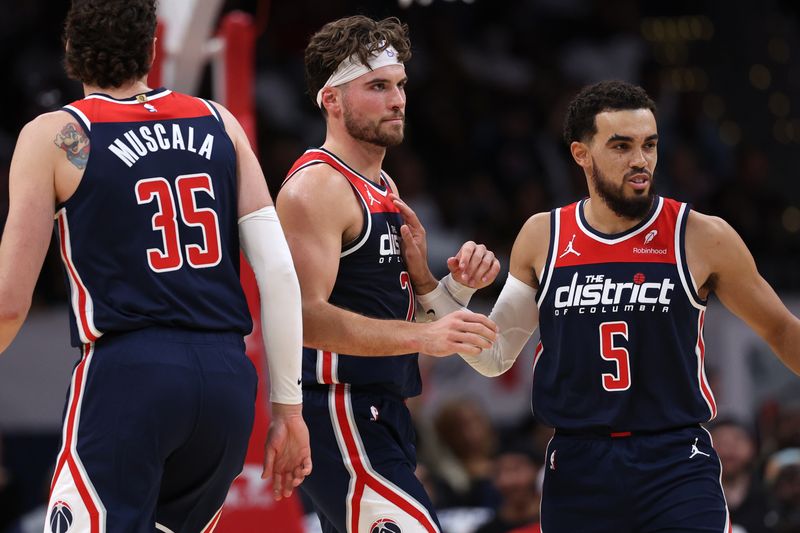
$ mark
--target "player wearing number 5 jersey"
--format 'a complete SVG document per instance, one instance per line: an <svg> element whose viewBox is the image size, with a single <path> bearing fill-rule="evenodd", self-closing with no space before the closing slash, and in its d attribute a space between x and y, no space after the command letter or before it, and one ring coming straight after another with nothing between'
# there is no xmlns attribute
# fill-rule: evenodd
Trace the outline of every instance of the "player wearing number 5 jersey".
<svg viewBox="0 0 800 533"><path fill-rule="evenodd" d="M720 482L720 465L708 433L699 425L716 417L716 405L704 369L705 350L703 328L708 296L713 292L732 311L758 332L787 366L800 374L800 321L790 313L757 271L751 255L740 238L724 221L692 211L686 204L654 194L658 136L654 103L641 88L621 82L603 82L583 89L569 105L564 131L573 157L586 174L590 197L579 202L531 217L521 230L512 249L509 276L490 316L499 328L497 343L477 356L465 354L463 358L484 375L498 375L510 367L538 324L541 336L533 368L533 412L538 420L555 428L555 436L548 445L541 508L541 528L544 533L728 532L731 526Z"/></svg>
<svg viewBox="0 0 800 533"><path fill-rule="evenodd" d="M304 414L314 445L314 472L301 489L310 496L325 532L354 533L395 530L407 533L440 531L432 506L414 472L416 462L414 432L404 400L422 390L416 352L447 356L458 350L476 353L489 346L495 330L486 317L463 311L429 324L414 323L416 296L423 303L423 317L460 308L453 295L464 303L473 290L449 277L439 286L427 266L424 231L412 210L397 198L394 182L381 170L386 148L403 141L406 78L403 63L410 57L407 28L394 18L378 22L361 16L332 21L315 34L305 52L309 92L327 119L327 136L322 148L306 151L293 166L278 196L277 206L297 268L302 291L305 347L303 364ZM500 266L486 247L467 242L450 264L452 274L475 289L494 280Z"/></svg>
<svg viewBox="0 0 800 533"><path fill-rule="evenodd" d="M253 421L257 375L245 353L243 337L253 328L239 280L239 248L246 252L257 278L262 302L262 331L270 365L273 418L266 450L265 475L273 475L277 497L288 495L311 470L308 434L301 417L301 314L299 288L288 250L262 174L242 128L227 110L215 103L146 85L146 77L153 59L156 12L154 0L83 0L74 2L66 22L67 68L70 75L83 83L86 98L34 119L20 134L10 173L10 209L0 249L0 348L8 347L28 311L34 286L51 236L53 218L70 291L72 343L82 351L72 377L65 414L62 442L54 474L45 531L207 532L215 529L230 484L241 471Z"/></svg>

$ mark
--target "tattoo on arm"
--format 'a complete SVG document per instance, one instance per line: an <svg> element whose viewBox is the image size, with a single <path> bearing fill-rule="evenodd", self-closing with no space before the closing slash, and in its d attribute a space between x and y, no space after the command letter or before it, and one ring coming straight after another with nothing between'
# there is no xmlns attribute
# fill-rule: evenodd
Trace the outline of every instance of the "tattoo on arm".
<svg viewBox="0 0 800 533"><path fill-rule="evenodd" d="M76 122L70 122L64 126L54 139L54 144L65 151L68 160L79 169L83 170L86 166L90 151L90 142L81 126Z"/></svg>

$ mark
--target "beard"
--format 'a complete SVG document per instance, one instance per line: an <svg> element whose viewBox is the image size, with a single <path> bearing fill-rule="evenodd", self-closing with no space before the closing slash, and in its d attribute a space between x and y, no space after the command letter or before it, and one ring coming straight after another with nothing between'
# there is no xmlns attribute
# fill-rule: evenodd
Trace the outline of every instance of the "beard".
<svg viewBox="0 0 800 533"><path fill-rule="evenodd" d="M345 105L343 109L343 115L345 127L349 134L355 139L385 148L391 146L399 145L403 141L405 121L398 130L394 125L386 124L381 120L374 122L368 120L360 117L356 117L349 106ZM398 118L404 118L402 114L398 114Z"/></svg>
<svg viewBox="0 0 800 533"><path fill-rule="evenodd" d="M636 220L644 218L651 208L656 192L654 180L651 175L650 185L646 192L635 191L635 197L625 197L624 181L620 185L616 185L604 176L593 161L592 182L601 200L617 215L627 219Z"/></svg>

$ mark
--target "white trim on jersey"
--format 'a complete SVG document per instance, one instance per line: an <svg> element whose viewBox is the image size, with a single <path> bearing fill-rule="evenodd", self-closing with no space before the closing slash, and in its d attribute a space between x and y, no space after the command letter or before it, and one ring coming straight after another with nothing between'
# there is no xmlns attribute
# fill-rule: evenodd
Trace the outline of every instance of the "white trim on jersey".
<svg viewBox="0 0 800 533"><path fill-rule="evenodd" d="M211 112L218 122L222 122L222 119L218 111L214 107L211 103L204 99L198 97L197 99L204 103L206 106Z"/></svg>
<svg viewBox="0 0 800 533"><path fill-rule="evenodd" d="M706 403L709 409L709 421L717 417L717 409L715 399L705 371L705 356L706 348L703 334L705 315L705 311L703 310L698 313L697 330L697 340L695 346L695 354L697 361L697 376L700 395ZM707 389L708 395L705 394Z"/></svg>
<svg viewBox="0 0 800 533"><path fill-rule="evenodd" d="M75 317L77 329L82 342L86 344L94 341L103 334L95 327L93 315L93 301L90 293L84 284L72 259L71 240L66 207L62 207L55 215L61 229L61 238L60 249L62 260L65 265L71 290L71 303ZM80 298L83 293L85 301L81 307Z"/></svg>
<svg viewBox="0 0 800 533"><path fill-rule="evenodd" d="M388 180L386 190L383 190L379 187L371 180L370 180L353 169L345 163L337 156L331 152L321 149L309 149L306 153L312 152L313 153L321 153L325 154L333 159L354 175L366 183L369 187L373 189L382 196L386 197L389 191Z"/></svg>
<svg viewBox="0 0 800 533"><path fill-rule="evenodd" d="M352 463L353 452L356 452L356 457L372 482L382 485L409 506L413 508L418 512L430 523L421 525L428 531L432 528L436 533L440 532L427 508L406 492L374 470L371 464L355 422L355 418L352 409L352 403L349 384L331 386L329 394L329 406L334 432L345 466L351 475L346 503L347 509L347 533L359 533L351 531L352 517L352 501L356 486L358 482L356 470ZM343 391L345 409L344 414L349 428L349 433L356 446L356 450L349 449L344 436L344 430L340 425L338 417L339 413L336 406L336 389ZM389 501L382 498L392 509L400 510L407 514L408 512ZM369 502L362 499L360 507L363 515ZM365 487L371 489L370 484L365 480L361 480Z"/></svg>
<svg viewBox="0 0 800 533"><path fill-rule="evenodd" d="M156 529L165 533L174 533L172 530L165 526L157 522L155 524L155 529Z"/></svg>
<svg viewBox="0 0 800 533"><path fill-rule="evenodd" d="M326 353L330 355L331 373L331 381L334 383L340 383L338 376L338 353L335 352L317 349L316 368L316 374L317 382L321 384L326 384L324 368L324 361Z"/></svg>
<svg viewBox="0 0 800 533"><path fill-rule="evenodd" d="M201 531L201 533L212 533L215 529L221 517L222 507L220 507L214 515L206 525Z"/></svg>
<svg viewBox="0 0 800 533"><path fill-rule="evenodd" d="M364 208L364 215L366 222L366 227L362 237L358 242L340 253L340 258L345 257L353 253L362 247L369 237L371 232L372 217L370 215L370 211L366 201L361 194L357 194L358 198L361 202Z"/></svg>
<svg viewBox="0 0 800 533"><path fill-rule="evenodd" d="M688 267L688 262L686 262L686 269L689 275L689 281L691 281L694 293L690 290L683 268L684 263L683 252L681 245L681 233L680 228L684 217L688 217L688 212L686 212L687 204L682 203L677 217L674 235L674 246L676 262L676 266L678 271L681 284L688 299L692 306L702 311L706 310L706 305L698 300L693 294L697 294L697 285Z"/></svg>
<svg viewBox="0 0 800 533"><path fill-rule="evenodd" d="M575 210L576 221L579 228L585 235L596 241L606 244L617 244L638 235L648 229L650 225L656 221L664 205L664 199L658 195L658 203L656 208L650 218L638 229L630 233L627 233L619 237L611 239L605 238L597 235L584 225L580 215L587 200L580 201Z"/></svg>
<svg viewBox="0 0 800 533"><path fill-rule="evenodd" d="M554 268L558 255L558 245L560 237L560 222L561 208L557 208L553 217L554 223L554 227L551 232L553 241L548 249L552 249L552 253L549 264L544 265L542 271L539 276L539 280L545 280L545 285L541 287L540 292L537 296L537 307L539 307L544 300L552 278Z"/></svg>
<svg viewBox="0 0 800 533"><path fill-rule="evenodd" d="M71 105L66 105L62 108L67 109L73 112L80 117L87 129L91 132L91 122L85 114L79 109Z"/></svg>
<svg viewBox="0 0 800 533"><path fill-rule="evenodd" d="M91 99L97 99L109 102L126 105L141 105L142 103L135 98L128 100L120 100L101 94L91 94L85 97L86 100ZM150 102L171 94L171 90L168 89L156 94L147 96L146 102Z"/></svg>

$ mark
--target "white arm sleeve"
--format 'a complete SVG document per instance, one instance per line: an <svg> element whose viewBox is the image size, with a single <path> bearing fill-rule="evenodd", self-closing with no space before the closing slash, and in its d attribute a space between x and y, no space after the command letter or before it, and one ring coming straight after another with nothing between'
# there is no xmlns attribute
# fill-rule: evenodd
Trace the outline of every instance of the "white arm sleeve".
<svg viewBox="0 0 800 533"><path fill-rule="evenodd" d="M466 286L453 279L450 273L440 281L434 290L426 294L416 296L417 305L416 314L416 322L429 322L434 321L448 314L465 308L476 291L477 290Z"/></svg>
<svg viewBox="0 0 800 533"><path fill-rule="evenodd" d="M492 347L475 356L458 354L480 374L491 377L497 376L508 370L513 364L538 325L538 308L536 302L536 290L509 274L506 282L489 317L498 327L499 332L496 340Z"/></svg>
<svg viewBox="0 0 800 533"><path fill-rule="evenodd" d="M300 288L288 246L274 207L268 206L241 217L238 224L241 247L256 277L260 297L261 319L261 332L268 363L270 384L270 402L288 404L302 404L301 374L302 370L302 310Z"/></svg>

